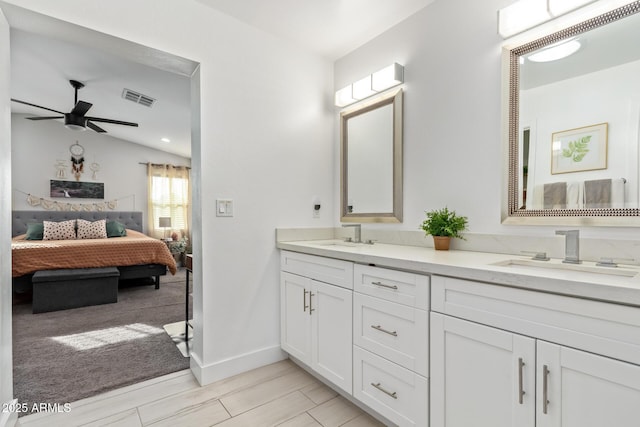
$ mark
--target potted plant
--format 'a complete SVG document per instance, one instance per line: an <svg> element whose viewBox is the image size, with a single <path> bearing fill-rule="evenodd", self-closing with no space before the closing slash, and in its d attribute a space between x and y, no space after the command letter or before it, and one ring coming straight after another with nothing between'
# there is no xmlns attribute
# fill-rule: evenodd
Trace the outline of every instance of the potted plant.
<svg viewBox="0 0 640 427"><path fill-rule="evenodd" d="M460 233L467 229L468 220L467 217L456 215L455 211L450 211L446 207L442 209L425 212L427 217L419 227L424 230L426 235L432 235L434 240L434 245L436 250L448 250L451 237L465 239Z"/></svg>

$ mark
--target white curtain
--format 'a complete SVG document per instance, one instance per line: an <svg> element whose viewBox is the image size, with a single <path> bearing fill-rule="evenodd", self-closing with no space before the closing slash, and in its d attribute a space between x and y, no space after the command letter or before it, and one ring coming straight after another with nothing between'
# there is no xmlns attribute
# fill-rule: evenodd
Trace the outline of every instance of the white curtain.
<svg viewBox="0 0 640 427"><path fill-rule="evenodd" d="M148 235L157 238L169 237L176 232L178 239L187 238L190 242L190 228L189 224L190 214L190 169L183 166L175 166L167 164L154 164L148 163ZM159 227L159 217L171 217L171 228Z"/></svg>

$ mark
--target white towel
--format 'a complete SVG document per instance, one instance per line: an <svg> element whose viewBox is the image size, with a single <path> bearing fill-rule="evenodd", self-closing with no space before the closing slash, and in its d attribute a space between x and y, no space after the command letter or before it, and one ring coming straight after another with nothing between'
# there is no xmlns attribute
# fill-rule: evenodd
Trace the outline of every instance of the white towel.
<svg viewBox="0 0 640 427"><path fill-rule="evenodd" d="M611 208L625 208L625 182L627 181L621 178L619 179L612 179L611 198Z"/></svg>
<svg viewBox="0 0 640 427"><path fill-rule="evenodd" d="M530 201L528 196L527 209L543 209L544 195L543 185L536 185L534 188L534 193L532 198L531 196Z"/></svg>
<svg viewBox="0 0 640 427"><path fill-rule="evenodd" d="M583 207L583 202L582 191L583 187L581 182L567 182L567 188L566 205L567 209L578 209Z"/></svg>

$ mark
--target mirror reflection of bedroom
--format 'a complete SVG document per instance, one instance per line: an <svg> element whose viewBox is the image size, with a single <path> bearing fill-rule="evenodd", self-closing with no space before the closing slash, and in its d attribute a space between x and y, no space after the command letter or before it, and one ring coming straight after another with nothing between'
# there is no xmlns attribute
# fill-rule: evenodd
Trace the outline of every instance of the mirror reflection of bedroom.
<svg viewBox="0 0 640 427"><path fill-rule="evenodd" d="M31 28L11 28L12 165L13 199L12 235L14 395L22 402L71 402L188 368L191 307L189 278L191 245L191 146L190 85L197 63L46 17L47 24L39 35ZM45 31L61 35L56 39Z"/></svg>

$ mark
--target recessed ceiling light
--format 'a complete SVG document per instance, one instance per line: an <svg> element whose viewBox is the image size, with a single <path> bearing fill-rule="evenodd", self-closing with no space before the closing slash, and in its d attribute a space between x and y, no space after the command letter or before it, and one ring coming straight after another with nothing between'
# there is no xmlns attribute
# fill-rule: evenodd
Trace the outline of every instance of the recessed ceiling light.
<svg viewBox="0 0 640 427"><path fill-rule="evenodd" d="M577 52L581 48L581 44L576 38L568 41L557 44L542 51L533 54L528 57L529 60L533 62L549 62L565 58Z"/></svg>
<svg viewBox="0 0 640 427"><path fill-rule="evenodd" d="M162 140L161 141L166 143L170 143L171 142L169 138L164 137L160 139Z"/></svg>

